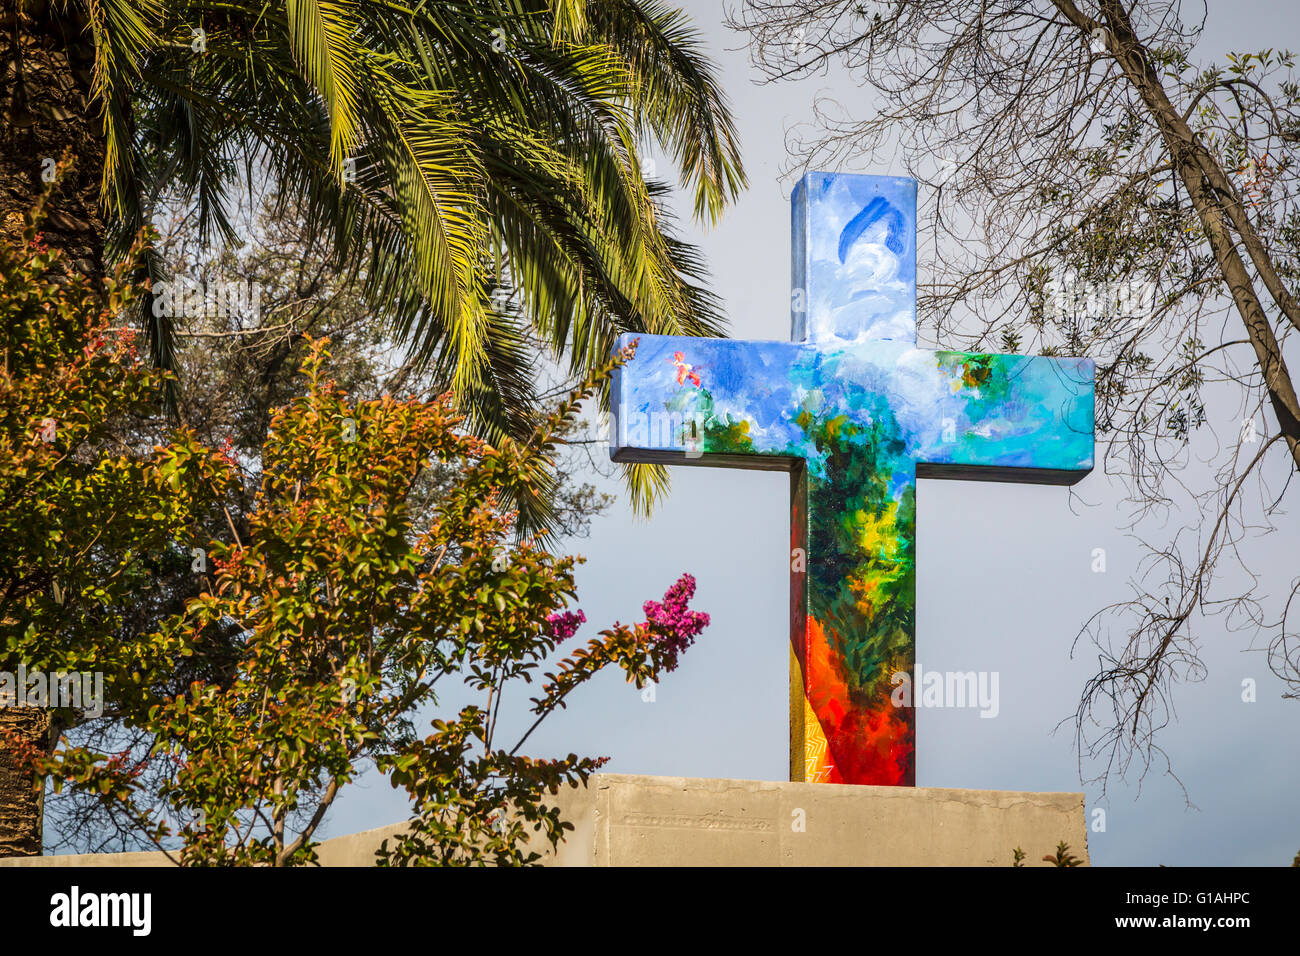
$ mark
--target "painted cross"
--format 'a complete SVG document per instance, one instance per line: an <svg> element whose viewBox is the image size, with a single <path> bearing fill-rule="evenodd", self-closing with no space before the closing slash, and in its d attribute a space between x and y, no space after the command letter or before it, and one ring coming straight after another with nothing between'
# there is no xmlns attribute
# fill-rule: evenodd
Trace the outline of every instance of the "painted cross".
<svg viewBox="0 0 1300 956"><path fill-rule="evenodd" d="M612 384L613 460L789 470L791 474L791 780L894 785L915 785L914 715L910 693L915 654L915 492L917 476L1066 484L1081 480L1093 467L1093 362L1086 360L926 351L916 347L915 180L810 172L793 193L792 343L646 335Z"/></svg>

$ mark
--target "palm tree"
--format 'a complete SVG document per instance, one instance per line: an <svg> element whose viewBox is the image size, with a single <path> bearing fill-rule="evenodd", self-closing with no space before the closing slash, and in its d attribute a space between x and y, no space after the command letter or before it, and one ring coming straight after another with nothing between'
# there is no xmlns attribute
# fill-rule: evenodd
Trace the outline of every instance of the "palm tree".
<svg viewBox="0 0 1300 956"><path fill-rule="evenodd" d="M200 235L215 240L235 238L228 200L241 183L269 180L348 273L397 339L453 389L479 432L498 441L525 434L533 427L533 339L575 376L602 362L621 331L716 335L724 327L696 249L676 238L662 201L673 185L647 175L640 161L647 143L656 142L693 198L696 218L714 219L745 184L736 136L725 102L682 12L653 0L2 0L0 43L7 44L0 97L6 120L0 162L0 234L12 241L57 163L68 160L44 227L45 243L63 250L82 272L100 273L149 221L160 197L177 194L192 205ZM0 845L39 846L39 803L35 798L0 816ZM172 324L147 302L142 316L155 362L172 365ZM634 496L643 506L662 483L662 472L645 468L630 476ZM166 264L154 258L143 267L149 279L167 279Z"/></svg>

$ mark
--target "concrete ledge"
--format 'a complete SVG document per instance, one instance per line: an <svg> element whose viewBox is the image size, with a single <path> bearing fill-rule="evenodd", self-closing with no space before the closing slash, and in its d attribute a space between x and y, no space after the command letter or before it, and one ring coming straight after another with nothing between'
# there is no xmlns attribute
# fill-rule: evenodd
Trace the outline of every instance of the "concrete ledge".
<svg viewBox="0 0 1300 956"><path fill-rule="evenodd" d="M139 851L137 852L51 855L35 857L0 857L0 867L42 867L65 868L96 867L128 868L145 867L168 867L173 866L162 852Z"/></svg>
<svg viewBox="0 0 1300 956"><path fill-rule="evenodd" d="M1083 793L1034 793L636 776L607 774L592 778L595 825L591 865L627 866L682 865L906 866L1010 866L1015 846L1024 849L1028 864L1037 865L1063 839L1081 860L1088 861ZM561 848L557 864L575 863L567 845Z"/></svg>
<svg viewBox="0 0 1300 956"><path fill-rule="evenodd" d="M610 774L596 774L586 788L564 791L557 800L575 829L557 851L542 846L547 866L1009 866L1016 846L1026 851L1026 865L1037 866L1063 840L1086 865L1088 857L1083 794L860 786ZM405 829L402 823L324 841L317 851L322 866L371 866L379 843ZM160 852L0 859L0 866L169 866Z"/></svg>

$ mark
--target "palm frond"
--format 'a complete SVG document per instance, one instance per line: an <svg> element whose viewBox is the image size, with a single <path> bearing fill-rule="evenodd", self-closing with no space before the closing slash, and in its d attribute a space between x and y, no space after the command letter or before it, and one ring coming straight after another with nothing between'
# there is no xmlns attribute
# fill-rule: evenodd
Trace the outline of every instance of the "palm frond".
<svg viewBox="0 0 1300 956"><path fill-rule="evenodd" d="M352 274L379 321L454 393L481 435L521 440L536 417L532 342L579 379L605 363L618 333L628 331L717 336L726 327L698 249L680 239L668 208L669 183L642 173L641 150L656 140L693 193L696 218L714 219L746 183L734 125L696 34L682 13L659 0L449 0L412 4L398 0L180 0L164 8L162 0L66 0L87 10L98 55L94 85L108 138L103 188L117 236L148 223L160 196L179 197L191 205L202 237L231 238L230 202L235 185L260 181L306 215L309 233L328 241L338 267ZM665 469L638 465L627 472L633 499L642 510L666 488ZM164 316L144 316L155 361L170 363L172 330ZM505 282L520 308L502 309L491 294ZM203 25L207 51L197 56L190 47L191 29Z"/></svg>
<svg viewBox="0 0 1300 956"><path fill-rule="evenodd" d="M353 35L358 26L347 5L326 0L286 0L287 25L291 36L293 54L306 79L320 96L329 117L331 166L341 178L344 173L344 164L357 144L358 130L358 64L360 49Z"/></svg>

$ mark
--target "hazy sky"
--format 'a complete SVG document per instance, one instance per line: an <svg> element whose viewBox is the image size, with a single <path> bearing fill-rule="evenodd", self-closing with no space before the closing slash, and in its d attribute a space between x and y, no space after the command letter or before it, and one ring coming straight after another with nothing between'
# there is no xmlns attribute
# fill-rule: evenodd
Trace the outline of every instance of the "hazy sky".
<svg viewBox="0 0 1300 956"><path fill-rule="evenodd" d="M1084 682L1098 669L1096 648L1082 642L1072 659L1071 644L1082 623L1101 606L1124 597L1139 552L1123 535L1119 493L1100 469L1073 488L920 480L918 492L917 655L924 669L998 671L1001 712L985 720L974 710L919 710L917 724L919 786L1086 792L1087 810L1105 809L1105 832L1089 832L1089 850L1096 865L1288 864L1300 847L1298 702L1281 700L1282 684L1268 671L1261 653L1246 651L1250 635L1228 633L1213 622L1203 629L1206 680L1176 687L1177 720L1159 738L1196 809L1189 809L1178 786L1155 766L1141 786L1112 778L1108 795L1082 784L1071 719ZM700 582L694 606L711 614L712 624L650 702L612 673L588 687L529 741L531 751L610 755L613 772L782 780L787 778L788 478L784 473L676 468L671 496L648 522L634 519L622 500L594 524L592 536L569 547L589 559L578 574L580 604L590 621L580 638L617 619L639 621L642 601L657 597L685 570ZM680 0L701 29L735 110L751 187L716 229L689 231L707 254L736 338L786 339L789 334L789 182L779 179L787 127L804 119L815 93L826 89L866 113L872 92L836 74L800 83L758 86L741 36L725 30L718 0ZM1290 3L1213 2L1201 59L1300 40L1300 10ZM371 777L345 799L327 823L330 836L396 821L407 814L405 797ZM1296 572L1300 523L1287 518L1279 533L1253 546L1257 566L1272 570L1261 586L1276 595ZM1256 703L1241 701L1243 678L1259 684ZM1093 550L1107 549L1107 572L1093 573ZM1084 764L1083 778L1096 776L1098 766ZM866 170L899 176L901 168ZM923 187L920 203L934 199Z"/></svg>

